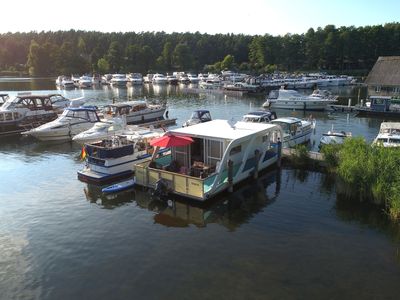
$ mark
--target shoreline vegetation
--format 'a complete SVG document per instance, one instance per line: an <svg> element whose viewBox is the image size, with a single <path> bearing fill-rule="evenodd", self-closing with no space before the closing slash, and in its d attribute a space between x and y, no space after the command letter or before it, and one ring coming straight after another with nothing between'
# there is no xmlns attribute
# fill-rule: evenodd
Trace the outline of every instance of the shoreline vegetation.
<svg viewBox="0 0 400 300"><path fill-rule="evenodd" d="M271 73L277 70L291 72L302 70L321 70L334 74L346 74L356 76L365 76L379 56L397 55L400 47L400 23L389 23L381 25L358 27L350 26L336 28L333 24L315 29L311 28L304 34L287 34L283 36L260 35L226 34L177 33L153 32L120 32L106 33L91 31L69 31L13 33L0 34L0 70L2 76L18 75L27 73L31 76L47 76L92 73L127 73L132 72L149 73L178 71L217 72L227 69L254 74Z"/></svg>
<svg viewBox="0 0 400 300"><path fill-rule="evenodd" d="M325 168L326 172L336 176L339 181L344 184L343 190L348 194L350 199L357 199L361 202L366 201L382 207L392 220L398 223L400 222L400 153L399 149L380 146L372 146L366 142L363 138L346 139L343 144L329 145L324 145L321 150L324 157ZM300 167L306 165L309 159L306 154L307 150L305 146L299 146L292 160L294 164Z"/></svg>

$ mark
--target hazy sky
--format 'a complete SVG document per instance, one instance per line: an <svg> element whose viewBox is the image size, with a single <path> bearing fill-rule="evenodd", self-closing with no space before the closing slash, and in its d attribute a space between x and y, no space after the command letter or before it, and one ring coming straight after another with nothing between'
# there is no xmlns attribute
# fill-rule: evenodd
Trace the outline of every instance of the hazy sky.
<svg viewBox="0 0 400 300"><path fill-rule="evenodd" d="M226 33L262 34L283 35L287 33L304 33L311 27L323 27L328 24L333 24L337 27L355 25L355 26L374 25L400 21L400 0L249 0L139 0L108 0L104 1L76 0L66 0L62 1L52 0L9 0L1 2L2 14L0 20L0 32L64 30L91 30L107 32L117 31L128 32L154 31L177 32Z"/></svg>

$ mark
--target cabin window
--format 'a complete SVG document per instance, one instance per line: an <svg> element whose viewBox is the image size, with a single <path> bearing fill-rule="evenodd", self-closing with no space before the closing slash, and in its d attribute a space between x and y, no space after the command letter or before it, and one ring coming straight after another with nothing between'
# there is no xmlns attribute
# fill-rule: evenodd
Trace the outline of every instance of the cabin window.
<svg viewBox="0 0 400 300"><path fill-rule="evenodd" d="M2 114L0 114L0 121L4 121L4 115Z"/></svg>
<svg viewBox="0 0 400 300"><path fill-rule="evenodd" d="M17 112L15 112L13 113L15 121L17 118L18 120L19 114L18 112Z"/></svg>
<svg viewBox="0 0 400 300"><path fill-rule="evenodd" d="M8 121L12 120L12 113L5 113L5 120Z"/></svg>
<svg viewBox="0 0 400 300"><path fill-rule="evenodd" d="M97 120L96 114L93 112L89 112L89 120L92 122L96 122Z"/></svg>
<svg viewBox="0 0 400 300"><path fill-rule="evenodd" d="M236 154L241 152L241 145L239 145L237 146L232 148L230 152L230 156L232 156Z"/></svg>
<svg viewBox="0 0 400 300"><path fill-rule="evenodd" d="M376 86L375 88L375 92L379 93L381 90L381 86Z"/></svg>

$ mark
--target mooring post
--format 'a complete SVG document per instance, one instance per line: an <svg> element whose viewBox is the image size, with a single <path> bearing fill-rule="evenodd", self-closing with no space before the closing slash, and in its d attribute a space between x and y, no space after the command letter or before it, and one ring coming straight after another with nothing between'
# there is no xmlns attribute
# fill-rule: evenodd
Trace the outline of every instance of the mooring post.
<svg viewBox="0 0 400 300"><path fill-rule="evenodd" d="M348 101L348 107L351 107L351 98L349 98Z"/></svg>
<svg viewBox="0 0 400 300"><path fill-rule="evenodd" d="M282 151L282 143L280 139L281 138L278 138L277 147L277 153L278 157L277 164L278 167L281 167L281 163Z"/></svg>
<svg viewBox="0 0 400 300"><path fill-rule="evenodd" d="M257 148L255 151L255 164L253 178L256 179L258 178L259 164L260 156L260 152Z"/></svg>
<svg viewBox="0 0 400 300"><path fill-rule="evenodd" d="M229 184L228 188L228 192L232 193L233 191L233 162L232 160L228 160L228 186Z"/></svg>

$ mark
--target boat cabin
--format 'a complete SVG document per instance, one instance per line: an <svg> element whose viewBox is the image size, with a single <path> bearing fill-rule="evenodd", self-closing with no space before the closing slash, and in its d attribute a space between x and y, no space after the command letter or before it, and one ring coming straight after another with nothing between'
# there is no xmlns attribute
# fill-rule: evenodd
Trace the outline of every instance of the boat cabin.
<svg viewBox="0 0 400 300"><path fill-rule="evenodd" d="M183 127L188 126L194 125L195 124L207 122L212 120L209 110L202 109L200 110L195 110L192 114L189 120L186 121L183 125Z"/></svg>
<svg viewBox="0 0 400 300"><path fill-rule="evenodd" d="M370 96L370 109L374 111L385 112L386 112L390 111L391 99L391 97L383 96Z"/></svg>
<svg viewBox="0 0 400 300"><path fill-rule="evenodd" d="M272 121L273 120L277 119L277 116L275 112L271 111L263 110L259 110L261 111L256 111L248 113L249 114L244 115L242 121L246 122L261 123L268 123Z"/></svg>
<svg viewBox="0 0 400 300"><path fill-rule="evenodd" d="M187 197L202 201L228 188L230 184L234 184L269 166L277 161L280 151L277 143L282 136L282 132L277 125L258 123L239 122L232 124L226 120L215 120L169 131L164 137L170 141L171 154L156 158L140 164L136 165L136 174L137 184L154 188L160 179L165 181L170 192ZM180 143L183 138L189 141L185 144ZM175 141L177 146L174 146Z"/></svg>

